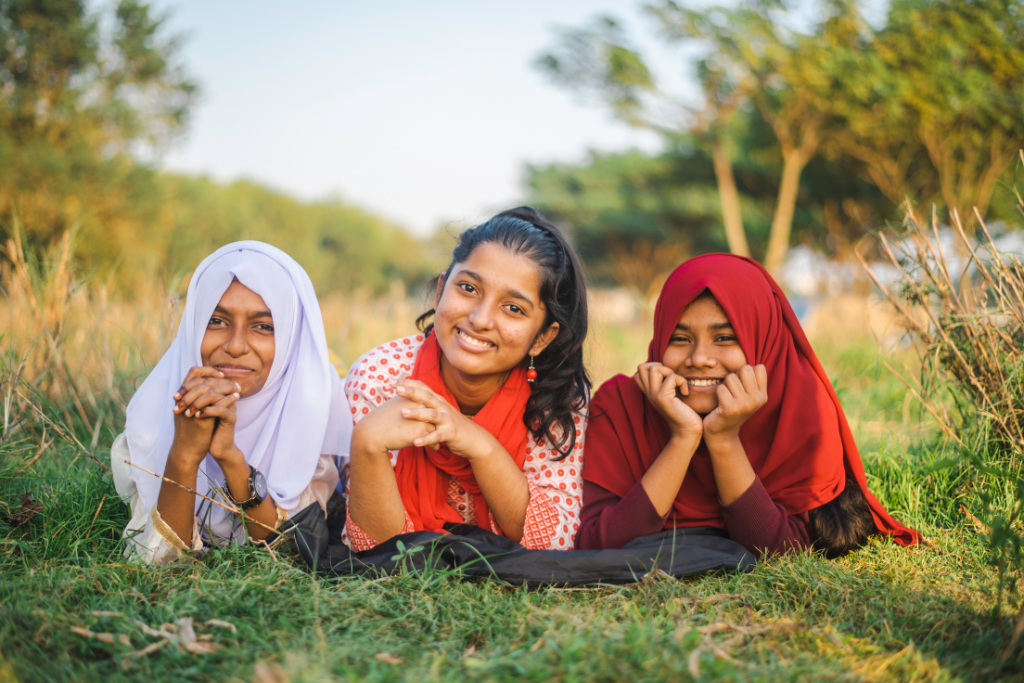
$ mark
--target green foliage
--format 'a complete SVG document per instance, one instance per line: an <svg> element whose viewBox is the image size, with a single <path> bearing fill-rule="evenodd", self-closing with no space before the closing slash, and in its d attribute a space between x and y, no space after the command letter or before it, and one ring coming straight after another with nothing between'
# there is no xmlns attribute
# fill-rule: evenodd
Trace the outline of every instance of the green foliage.
<svg viewBox="0 0 1024 683"><path fill-rule="evenodd" d="M703 101L678 117L680 97L662 88L645 61L643 46L633 45L622 25L610 17L577 29L563 30L557 43L538 63L557 84L584 93L611 107L624 120L675 135L686 134L694 144L742 166L752 153L770 158L777 192L766 264L777 265L790 239L790 225L799 234L800 211L814 211L806 189L820 175L807 165L820 156L851 185L858 179L875 186L890 204L864 218L865 204L844 206L835 196L829 219L816 221L810 241L822 245L835 238L836 215L847 214L839 223L864 225L884 218L908 198L923 206L938 200L966 217L974 207L994 220L1014 214L1009 193L1000 193L998 184L1024 140L1024 13L1013 0L900 0L891 4L885 24L876 30L864 21L858 0L831 0L814 3L818 21L805 30L807 6L753 0L696 9L668 0L645 6L664 42L688 46L701 51L689 66L703 88ZM643 80L626 79L609 55L629 53L630 72L643 72ZM746 145L743 137L753 130L767 131L769 144ZM717 178L724 202L731 203L727 179Z"/></svg>
<svg viewBox="0 0 1024 683"><path fill-rule="evenodd" d="M0 0L0 241L14 237L15 225L20 226L18 241L29 257L46 253L72 228L77 234L75 257L79 270L110 281L129 296L155 279L174 285L214 249L234 239L260 239L281 247L305 266L320 291L365 288L380 293L393 279L416 283L436 267L421 256L417 241L403 231L370 213L336 200L302 203L248 181L223 186L204 178L191 178L158 172L142 161L168 146L184 129L198 89L179 64L180 38L167 35L167 20L142 1L123 0L92 13L85 3L68 0Z"/></svg>

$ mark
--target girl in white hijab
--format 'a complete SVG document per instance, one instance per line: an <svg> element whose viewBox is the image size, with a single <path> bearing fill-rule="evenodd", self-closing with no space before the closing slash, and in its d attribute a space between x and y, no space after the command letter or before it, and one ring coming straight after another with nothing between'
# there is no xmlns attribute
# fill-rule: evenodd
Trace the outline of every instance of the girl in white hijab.
<svg viewBox="0 0 1024 683"><path fill-rule="evenodd" d="M126 555L138 555L146 562L163 564L206 545L262 540L292 515L315 503L324 508L338 481L338 461L347 460L352 421L342 382L329 360L321 313L311 282L302 267L284 252L261 242L243 241L224 246L202 262L190 281L185 309L175 341L130 401L125 432L116 439L111 452L115 486L133 512L124 536L129 540ZM244 511L244 518L206 500L202 495Z"/></svg>

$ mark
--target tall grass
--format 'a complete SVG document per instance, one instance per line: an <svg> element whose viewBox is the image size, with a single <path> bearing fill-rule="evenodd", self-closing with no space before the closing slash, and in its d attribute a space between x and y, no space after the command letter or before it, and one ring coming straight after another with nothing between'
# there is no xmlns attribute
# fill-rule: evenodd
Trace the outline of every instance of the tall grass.
<svg viewBox="0 0 1024 683"><path fill-rule="evenodd" d="M979 527L987 537L993 563L998 570L1000 599L1017 596L1017 582L1024 574L1024 263L1019 255L1001 252L980 214L975 211L977 234L968 234L955 210L950 217L956 240L953 253L944 247L935 210L928 224L911 210L906 217L906 232L893 241L881 235L882 248L899 274L895 286L886 287L868 266L869 273L899 313L898 319L919 357L919 371L903 368L899 375L911 393L964 454L964 475L975 492L977 510L963 508L962 513ZM1024 631L1024 604L1023 600L1012 638L1002 656L1008 657ZM952 460L940 466L963 467Z"/></svg>

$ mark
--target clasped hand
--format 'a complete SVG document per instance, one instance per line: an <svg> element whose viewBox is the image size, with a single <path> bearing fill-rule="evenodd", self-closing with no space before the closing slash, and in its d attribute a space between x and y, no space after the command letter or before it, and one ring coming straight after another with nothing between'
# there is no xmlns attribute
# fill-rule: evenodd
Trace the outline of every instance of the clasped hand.
<svg viewBox="0 0 1024 683"><path fill-rule="evenodd" d="M455 455L471 460L491 453L494 437L421 381L406 379L396 382L396 396L373 410L356 425L353 440L367 446L370 450L391 451L413 446L438 450L442 443Z"/></svg>
<svg viewBox="0 0 1024 683"><path fill-rule="evenodd" d="M240 454L234 443L234 433L236 421L236 403L240 396L240 385L224 377L223 373L212 367L192 367L188 373L181 386L174 395L175 439L197 462L202 460L208 453L219 461L235 458Z"/></svg>
<svg viewBox="0 0 1024 683"><path fill-rule="evenodd" d="M690 389L686 379L660 363L646 363L639 366L634 379L646 397L668 423L674 438L684 438L699 441L701 437L707 439L730 438L737 435L740 427L767 402L767 373L764 365L751 366L746 364L736 372L728 374L716 388L718 406L703 418L679 398L679 394L688 397Z"/></svg>

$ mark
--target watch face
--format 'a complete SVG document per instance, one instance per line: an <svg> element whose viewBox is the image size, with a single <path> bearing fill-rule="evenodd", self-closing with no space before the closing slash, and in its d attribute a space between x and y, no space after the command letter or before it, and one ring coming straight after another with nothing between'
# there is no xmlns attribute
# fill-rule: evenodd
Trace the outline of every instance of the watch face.
<svg viewBox="0 0 1024 683"><path fill-rule="evenodd" d="M267 492L267 487L265 477L260 471L256 470L253 479L253 486L256 496L261 500L265 499Z"/></svg>

